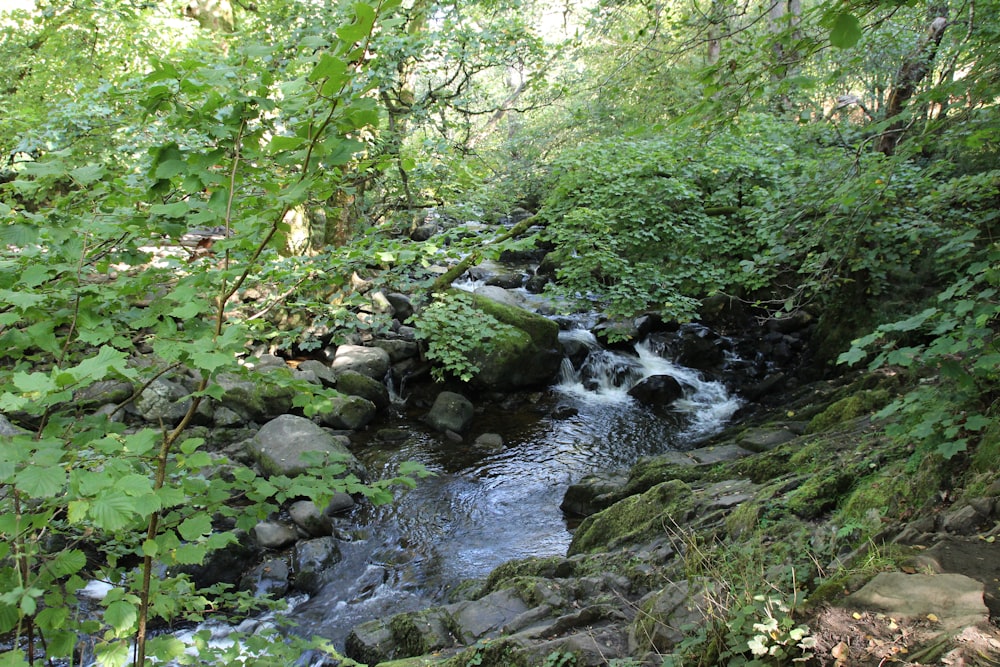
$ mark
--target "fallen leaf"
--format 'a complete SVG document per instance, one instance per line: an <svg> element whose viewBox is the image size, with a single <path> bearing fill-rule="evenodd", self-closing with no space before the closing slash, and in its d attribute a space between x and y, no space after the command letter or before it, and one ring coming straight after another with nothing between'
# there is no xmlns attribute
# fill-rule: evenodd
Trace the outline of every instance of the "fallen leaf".
<svg viewBox="0 0 1000 667"><path fill-rule="evenodd" d="M852 615L852 617L856 620L860 620L862 617L861 613L855 612Z"/></svg>
<svg viewBox="0 0 1000 667"><path fill-rule="evenodd" d="M929 613L926 617L929 621L934 622L938 622L939 618L934 614L933 613Z"/></svg>

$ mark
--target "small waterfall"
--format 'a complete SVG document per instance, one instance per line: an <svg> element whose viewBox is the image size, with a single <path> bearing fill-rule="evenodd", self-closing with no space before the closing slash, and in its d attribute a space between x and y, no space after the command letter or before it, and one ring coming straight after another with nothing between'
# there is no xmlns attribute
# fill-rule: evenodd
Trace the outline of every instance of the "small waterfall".
<svg viewBox="0 0 1000 667"><path fill-rule="evenodd" d="M731 394L721 382L704 379L698 371L678 365L656 353L647 342L636 343L634 355L603 348L591 331L577 329L560 333L560 339L573 356L583 356L581 348L587 350L583 361L575 365L569 357L564 358L557 390L583 400L614 404L633 402L627 391L643 379L656 375L670 375L685 388L684 396L673 403L672 410L686 417L687 424L679 434L682 440L697 440L718 431L742 404L739 398Z"/></svg>

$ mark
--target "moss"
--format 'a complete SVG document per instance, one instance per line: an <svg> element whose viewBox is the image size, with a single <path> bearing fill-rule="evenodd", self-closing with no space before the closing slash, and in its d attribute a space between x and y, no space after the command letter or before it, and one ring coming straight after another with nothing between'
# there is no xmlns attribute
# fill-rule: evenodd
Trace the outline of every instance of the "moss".
<svg viewBox="0 0 1000 667"><path fill-rule="evenodd" d="M726 517L724 521L727 533L731 539L735 540L746 534L752 533L757 526L761 515L761 506L757 503L753 501L748 501L741 504L737 507Z"/></svg>
<svg viewBox="0 0 1000 667"><path fill-rule="evenodd" d="M678 480L672 480L658 485L643 494L627 498L584 520L575 533L569 549L569 555L612 549L628 544L635 544L651 540L663 534L666 528L692 509L692 490L688 485Z"/></svg>
<svg viewBox="0 0 1000 667"><path fill-rule="evenodd" d="M395 615L390 622L390 628L393 637L404 654L414 656L426 654L454 645L454 637L458 636L460 629L451 616L440 607Z"/></svg>
<svg viewBox="0 0 1000 667"><path fill-rule="evenodd" d="M575 575L573 563L561 557L554 556L543 558L531 558L508 561L495 568L489 575L483 587L483 595L499 590L510 587L515 580L527 578L564 578Z"/></svg>
<svg viewBox="0 0 1000 667"><path fill-rule="evenodd" d="M840 501L842 495L851 488L857 478L855 472L850 467L817 473L809 477L802 485L790 492L786 498L785 507L799 517L806 519L815 519L836 507Z"/></svg>
<svg viewBox="0 0 1000 667"><path fill-rule="evenodd" d="M967 491L971 496L981 495L987 492L988 488L1000 479L1000 423L996 415L992 415L994 423L985 430L971 457L970 464L970 469L974 474L974 478Z"/></svg>
<svg viewBox="0 0 1000 667"><path fill-rule="evenodd" d="M826 431L840 424L871 413L884 407L891 399L889 390L881 389L865 390L850 395L835 402L819 414L813 417L806 429L805 433L817 433Z"/></svg>
<svg viewBox="0 0 1000 667"><path fill-rule="evenodd" d="M528 661L520 645L511 639L500 639L493 641L488 641L468 648L442 663L443 667L467 667L472 664L481 667L533 667Z"/></svg>
<svg viewBox="0 0 1000 667"><path fill-rule="evenodd" d="M540 348L549 348L556 347L558 343L558 324L552 320L523 309L498 302L494 300L474 295L473 300L475 307L505 324L512 326L528 335L533 343Z"/></svg>

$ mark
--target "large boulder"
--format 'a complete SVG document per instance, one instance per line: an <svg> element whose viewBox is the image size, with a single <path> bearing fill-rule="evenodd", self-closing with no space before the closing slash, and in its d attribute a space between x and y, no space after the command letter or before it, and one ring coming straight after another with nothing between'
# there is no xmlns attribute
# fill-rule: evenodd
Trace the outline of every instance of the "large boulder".
<svg viewBox="0 0 1000 667"><path fill-rule="evenodd" d="M284 382L292 379L292 371L286 367L272 368L249 370L248 375L244 376L228 373L219 374L214 381L220 386L223 392L219 403L247 421L260 421L282 415L291 409L295 391Z"/></svg>
<svg viewBox="0 0 1000 667"><path fill-rule="evenodd" d="M683 396L683 388L676 378L669 375L661 374L647 377L629 389L628 394L644 405L650 405L667 406Z"/></svg>
<svg viewBox="0 0 1000 667"><path fill-rule="evenodd" d="M333 371L339 376L343 371L355 371L376 380L381 381L385 378L390 366L390 359L387 351L378 347L371 347L355 345L342 345L337 348L332 364Z"/></svg>
<svg viewBox="0 0 1000 667"><path fill-rule="evenodd" d="M496 301L477 293L473 298L474 307L484 313L509 326L491 341L486 348L473 353L469 360L481 370L472 378L472 384L486 391L509 391L550 383L560 369L562 354L558 337L559 329L556 323L544 317L521 308Z"/></svg>
<svg viewBox="0 0 1000 667"><path fill-rule="evenodd" d="M331 461L343 461L349 468L361 466L346 446L346 438L335 436L306 418L290 415L281 415L264 425L253 438L248 441L248 451L256 461L266 476L277 475L295 476L304 473L307 467L305 455L310 452L316 452L329 457Z"/></svg>

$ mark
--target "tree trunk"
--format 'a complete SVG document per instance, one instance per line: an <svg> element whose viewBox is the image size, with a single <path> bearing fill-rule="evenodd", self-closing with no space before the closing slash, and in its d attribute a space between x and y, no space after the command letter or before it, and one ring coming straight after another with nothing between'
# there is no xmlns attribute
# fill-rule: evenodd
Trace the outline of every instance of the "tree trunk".
<svg viewBox="0 0 1000 667"><path fill-rule="evenodd" d="M918 87L930 71L947 24L947 9L943 6L931 8L928 28L914 50L904 61L897 72L895 84L889 95L885 110L884 119L896 119L878 138L875 145L876 150L888 156L893 154L906 128L906 121L900 117L909 100L914 96Z"/></svg>
<svg viewBox="0 0 1000 667"><path fill-rule="evenodd" d="M232 32L235 28L235 23L233 7L230 0L192 0L184 7L184 15L197 21L201 27L212 32Z"/></svg>

